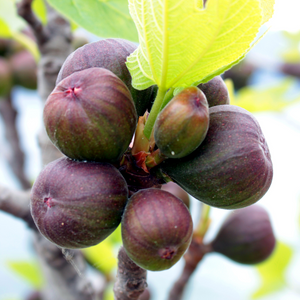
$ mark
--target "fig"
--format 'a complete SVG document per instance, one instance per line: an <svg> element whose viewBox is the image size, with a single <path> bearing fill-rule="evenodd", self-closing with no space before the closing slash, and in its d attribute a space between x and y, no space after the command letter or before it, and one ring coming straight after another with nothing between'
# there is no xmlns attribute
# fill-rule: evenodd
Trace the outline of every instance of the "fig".
<svg viewBox="0 0 300 300"><path fill-rule="evenodd" d="M215 252L218 252L239 263L246 264L256 264L261 262L268 258L272 253L276 243L269 216L265 209L257 205L253 205L251 206L233 211L229 215L222 225L217 235L211 244L212 248Z"/></svg>
<svg viewBox="0 0 300 300"><path fill-rule="evenodd" d="M180 199L168 192L159 189L151 188L138 191L129 200L125 208L122 220L121 226L123 245L125 250L128 255L136 264L142 268L153 271L158 271L168 269L174 265L182 256L191 242L193 227L191 216L187 207Z"/></svg>
<svg viewBox="0 0 300 300"><path fill-rule="evenodd" d="M137 117L135 107L130 93L125 84L115 75L110 71L103 68L90 68L72 74L60 82L55 88L46 101L44 109L44 122L49 138L60 151L70 158L79 160L98 161L113 161L118 160L127 149L134 133L137 121Z"/></svg>
<svg viewBox="0 0 300 300"><path fill-rule="evenodd" d="M139 91L133 88L131 84L132 79L125 63L127 58L138 46L132 42L123 39L119 39L105 39L95 42L87 44L79 48L68 56L61 69L58 75L56 83L57 84L63 79L75 72L94 67L99 67L107 69L114 73L117 76L126 84L131 94L136 107L137 112L139 116L142 116L146 110L151 105L154 100L155 94L152 87L145 90Z"/></svg>
<svg viewBox="0 0 300 300"><path fill-rule="evenodd" d="M205 95L206 96L209 107L212 107L217 105L221 105L230 104L230 101L227 87L221 76L216 76L211 80L206 83L197 85L199 86L197 87L202 90L202 91Z"/></svg>
<svg viewBox="0 0 300 300"><path fill-rule="evenodd" d="M188 208L190 208L190 198L187 192L180 187L180 186L175 183L171 181L167 183L162 185L161 189L169 192L177 197L183 201Z"/></svg>
<svg viewBox="0 0 300 300"><path fill-rule="evenodd" d="M14 54L10 59L11 68L12 68L14 84L19 85L28 89L36 89L37 87L37 65L31 53L26 50L24 50Z"/></svg>
<svg viewBox="0 0 300 300"><path fill-rule="evenodd" d="M12 87L12 73L11 68L9 64L6 59L0 57L0 97L8 95Z"/></svg>
<svg viewBox="0 0 300 300"><path fill-rule="evenodd" d="M234 209L248 206L258 201L267 191L270 187L273 175L273 168L269 150L260 127L254 116L243 108L231 105L221 105L210 108L210 125L205 139L201 145L191 154L181 159L170 159L166 160L159 165L161 171L169 176L186 191L192 196L201 201L211 206L227 209Z"/></svg>
<svg viewBox="0 0 300 300"><path fill-rule="evenodd" d="M48 164L42 171L37 178L33 186L30 197L31 198L30 207L33 219L37 227L43 236L53 243L62 248L75 249L89 247L100 243L116 229L120 223L121 219L128 197L128 190L126 182L120 173L115 167L108 163L92 162L84 162L76 161L63 157Z"/></svg>
<svg viewBox="0 0 300 300"><path fill-rule="evenodd" d="M163 109L158 116L154 126L154 138L157 146L163 155L173 158L181 158L191 153L199 146L206 136L209 124L209 116L207 100L204 94L196 87L188 87L175 96Z"/></svg>

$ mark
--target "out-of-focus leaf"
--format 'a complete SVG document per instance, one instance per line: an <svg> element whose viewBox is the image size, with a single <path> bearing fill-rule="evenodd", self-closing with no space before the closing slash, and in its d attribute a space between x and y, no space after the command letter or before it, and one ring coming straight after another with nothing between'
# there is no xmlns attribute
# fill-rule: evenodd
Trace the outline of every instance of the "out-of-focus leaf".
<svg viewBox="0 0 300 300"><path fill-rule="evenodd" d="M103 296L103 300L114 300L113 285L114 284L110 284L105 291Z"/></svg>
<svg viewBox="0 0 300 300"><path fill-rule="evenodd" d="M32 5L33 10L35 13L39 18L43 24L47 24L47 12L44 0L34 0L32 4Z"/></svg>
<svg viewBox="0 0 300 300"><path fill-rule="evenodd" d="M121 229L121 225L117 226L119 227L107 238L114 244L120 245L122 244Z"/></svg>
<svg viewBox="0 0 300 300"><path fill-rule="evenodd" d="M294 104L300 101L300 96L296 96L295 98L291 99L287 99L286 94L295 82L295 80L291 78L287 78L280 83L275 86L265 89L259 89L251 87L247 87L240 89L233 99L231 99L231 104L235 105L240 106L251 112L272 111L280 112L289 105Z"/></svg>
<svg viewBox="0 0 300 300"><path fill-rule="evenodd" d="M8 261L7 263L10 269L12 270L23 278L29 283L31 284L33 288L38 289L42 287L44 283L43 276L40 269L39 268L38 264L36 262L24 261Z"/></svg>
<svg viewBox="0 0 300 300"><path fill-rule="evenodd" d="M235 94L234 85L233 81L229 78L228 78L224 80L225 84L226 84L229 96L230 102L231 104L235 102Z"/></svg>
<svg viewBox="0 0 300 300"><path fill-rule="evenodd" d="M11 32L8 25L6 24L4 20L0 18L0 38L11 38Z"/></svg>
<svg viewBox="0 0 300 300"><path fill-rule="evenodd" d="M274 292L278 291L286 286L285 273L286 269L290 262L293 252L293 250L287 245L281 242L277 242L276 248L275 248L273 253L270 258L269 258L264 262L257 265L256 264L256 268L260 276L262 281L261 285L258 289L252 296L253 299L256 299Z"/></svg>
<svg viewBox="0 0 300 300"><path fill-rule="evenodd" d="M17 15L16 7L14 2L9 0L1 0L0 3L0 19L2 19L9 28L11 32L17 32L25 28L27 25L23 19Z"/></svg>
<svg viewBox="0 0 300 300"><path fill-rule="evenodd" d="M77 24L81 27L98 36L107 38L108 37L118 37L134 41L138 41L136 28L129 13L128 4L128 0L62 0L48 0L49 3L63 15Z"/></svg>
<svg viewBox="0 0 300 300"><path fill-rule="evenodd" d="M295 63L300 61L300 53L299 49L300 41L300 31L294 32L283 31L283 35L287 40L288 41L288 45L286 48L286 50L281 53L281 56L284 61L284 62L291 63Z"/></svg>

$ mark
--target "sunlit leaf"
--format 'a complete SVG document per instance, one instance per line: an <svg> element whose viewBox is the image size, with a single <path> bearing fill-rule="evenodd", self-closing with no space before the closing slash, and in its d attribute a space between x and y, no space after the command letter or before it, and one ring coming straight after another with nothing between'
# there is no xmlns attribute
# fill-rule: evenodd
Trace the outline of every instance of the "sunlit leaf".
<svg viewBox="0 0 300 300"><path fill-rule="evenodd" d="M113 286L114 285L110 284L105 291L103 296L103 300L113 300L115 299L114 297Z"/></svg>
<svg viewBox="0 0 300 300"><path fill-rule="evenodd" d="M261 285L258 289L252 296L253 299L256 299L274 292L278 291L286 286L285 273L286 269L290 262L293 252L293 250L287 245L281 242L277 242L276 248L273 253L269 259L262 263L257 265L256 268L260 276L262 281Z"/></svg>
<svg viewBox="0 0 300 300"><path fill-rule="evenodd" d="M4 20L0 18L0 37L5 38L10 38L11 36L11 32L9 28L9 27Z"/></svg>
<svg viewBox="0 0 300 300"><path fill-rule="evenodd" d="M16 7L14 1L2 0L0 2L0 19L2 19L9 28L11 32L17 32L27 27L27 25L23 19L17 15Z"/></svg>
<svg viewBox="0 0 300 300"><path fill-rule="evenodd" d="M252 87L250 86L240 89L233 99L231 99L231 104L235 105L240 106L251 112L270 111L275 111L279 112L288 106L296 103L300 101L300 96L298 95L291 99L287 99L286 95L289 89L295 84L295 80L291 78L287 78L280 83L275 86L268 88L261 89Z"/></svg>
<svg viewBox="0 0 300 300"><path fill-rule="evenodd" d="M191 0L174 0L162 1L158 0L148 1L129 0L129 9L138 29L140 46L127 60L127 65L133 77L133 85L138 89L144 89L154 84L165 90L171 87L188 86L196 82L205 82L213 77L222 73L236 63L247 53L256 37L259 29L264 19L260 1L254 0L239 0L235 1L227 0L208 0L205 9L199 9L199 1ZM273 6L273 0L264 0L264 13Z"/></svg>
<svg viewBox="0 0 300 300"><path fill-rule="evenodd" d="M47 12L44 0L34 0L32 4L33 11L35 12L35 13L39 18L43 24L46 24L47 22Z"/></svg>
<svg viewBox="0 0 300 300"><path fill-rule="evenodd" d="M31 284L33 288L38 289L42 287L44 283L43 276L39 267L36 262L24 261L9 261L7 263L10 269L12 270L23 278L29 283Z"/></svg>
<svg viewBox="0 0 300 300"><path fill-rule="evenodd" d="M48 0L49 3L63 15L77 24L81 27L98 36L105 37L117 37L135 41L137 41L137 34L135 26L130 16L128 8L128 0L69 0Z"/></svg>
<svg viewBox="0 0 300 300"><path fill-rule="evenodd" d="M228 78L224 80L225 85L226 84L229 96L229 97L231 104L235 102L235 95L234 84L232 80Z"/></svg>
<svg viewBox="0 0 300 300"><path fill-rule="evenodd" d="M263 24L270 20L270 19L273 15L274 12L274 8L275 0L260 0L261 2L262 13L263 15L262 24Z"/></svg>

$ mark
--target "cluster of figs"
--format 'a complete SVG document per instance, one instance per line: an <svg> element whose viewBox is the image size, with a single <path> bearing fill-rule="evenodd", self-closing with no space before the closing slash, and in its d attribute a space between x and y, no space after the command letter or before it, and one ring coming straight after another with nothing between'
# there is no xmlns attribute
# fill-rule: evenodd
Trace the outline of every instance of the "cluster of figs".
<svg viewBox="0 0 300 300"><path fill-rule="evenodd" d="M135 134L138 122L151 109L157 90L155 86L139 91L132 87L130 74L126 66L126 59L137 47L134 43L120 39L105 39L80 47L68 57L59 72L55 88L46 101L43 116L45 127L50 139L64 156L46 166L35 181L31 194L31 212L36 225L43 236L61 248L78 249L96 245L105 239L121 224L123 246L131 259L144 269L156 271L170 268L180 259L189 246L193 235L193 225L189 209L181 199L160 187L168 180L172 180L195 198L211 206L226 209L237 209L228 217L216 238L211 244L212 249L242 263L257 263L269 256L273 249L275 241L268 215L264 209L252 204L256 202L267 192L272 180L272 164L268 147L258 123L250 113L239 107L230 105L227 89L221 77L217 76L207 83L183 89L162 109L156 121L153 132L155 144L148 153L159 150L162 161L147 171L139 167L131 153L131 143ZM146 178L147 184L141 184L142 178ZM125 156L130 163L124 164Z"/></svg>

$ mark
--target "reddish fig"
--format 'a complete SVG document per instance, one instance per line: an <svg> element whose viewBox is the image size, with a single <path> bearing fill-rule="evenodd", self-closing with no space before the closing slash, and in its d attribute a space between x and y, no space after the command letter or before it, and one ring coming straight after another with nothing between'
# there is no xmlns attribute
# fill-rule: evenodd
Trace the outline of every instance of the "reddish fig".
<svg viewBox="0 0 300 300"><path fill-rule="evenodd" d="M180 158L186 156L194 151L201 143L204 139L208 129L209 123L208 105L205 95L196 87L190 87L185 89L175 96L164 108L159 114L155 123L154 130L154 138L157 146L163 155L173 158Z"/></svg>
<svg viewBox="0 0 300 300"><path fill-rule="evenodd" d="M168 192L152 188L150 189L140 190L131 197L126 206L122 220L122 225L121 225L123 245L125 250L128 255L136 264L145 269L154 271L158 271L168 269L174 265L182 256L191 242L193 227L191 216L185 204L178 198Z"/></svg>
<svg viewBox="0 0 300 300"><path fill-rule="evenodd" d="M75 249L89 247L100 243L118 227L127 201L128 192L127 185L124 179L117 169L108 163L85 162L73 161L67 158L61 158L47 165L39 175L34 184L31 193L31 202L30 204L32 217L37 227L43 236L61 248Z"/></svg>
<svg viewBox="0 0 300 300"><path fill-rule="evenodd" d="M270 256L275 246L276 242L269 217L267 212L264 208L254 205L231 212L221 227L215 239L211 244L214 251L218 252L237 262L244 264L256 264L262 262Z"/></svg>
<svg viewBox="0 0 300 300"><path fill-rule="evenodd" d="M104 39L91 43L87 44L79 48L71 54L68 57L64 63L58 75L56 83L58 84L61 80L75 72L90 68L97 67L108 69L121 79L129 89L136 107L138 115L143 115L145 111L151 104L155 97L151 87L145 90L139 91L133 88L131 84L132 79L125 63L127 58L138 46L132 42L122 39Z"/></svg>
<svg viewBox="0 0 300 300"><path fill-rule="evenodd" d="M8 95L12 87L12 73L11 68L9 64L5 59L0 57L0 97Z"/></svg>
<svg viewBox="0 0 300 300"><path fill-rule="evenodd" d="M206 83L197 85L199 86L197 87L202 90L202 91L205 95L206 96L209 107L212 107L217 105L221 105L230 104L229 96L227 87L221 76L216 76L211 80Z"/></svg>
<svg viewBox="0 0 300 300"><path fill-rule="evenodd" d="M31 53L30 53L26 50L24 50L14 54L10 59L13 74L14 82L15 85L19 85L29 89L36 89L37 87L37 65Z"/></svg>
<svg viewBox="0 0 300 300"><path fill-rule="evenodd" d="M76 72L62 80L56 87L47 99L44 109L44 123L50 139L59 150L67 156L73 159L95 161L111 161L118 160L127 149L129 145L135 130L137 119L135 107L129 91L125 85L118 77L108 70L101 68L91 68L78 72Z"/></svg>
<svg viewBox="0 0 300 300"><path fill-rule="evenodd" d="M160 168L193 197L211 206L227 209L241 208L252 204L259 200L267 191L270 187L273 175L273 169L270 155L268 147L260 127L253 115L244 109L236 106L228 105L221 105L210 108L210 125L205 139L198 149L188 156L181 159L169 159L160 164Z"/></svg>

